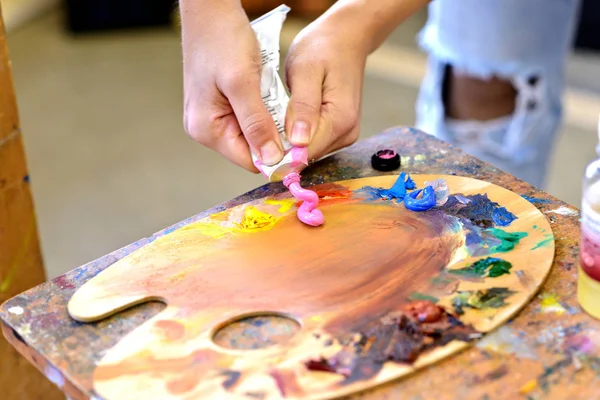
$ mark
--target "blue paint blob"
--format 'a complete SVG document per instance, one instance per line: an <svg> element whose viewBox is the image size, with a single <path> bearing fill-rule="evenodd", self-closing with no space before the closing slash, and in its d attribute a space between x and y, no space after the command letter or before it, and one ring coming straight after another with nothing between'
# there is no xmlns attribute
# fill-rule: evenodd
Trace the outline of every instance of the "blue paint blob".
<svg viewBox="0 0 600 400"><path fill-rule="evenodd" d="M494 226L500 226L504 227L509 225L518 218L512 213L497 203L490 200L486 194L478 194L466 196L457 194L449 196L448 200L444 205L439 207L447 214L455 216L469 221L473 224L482 228L490 228Z"/></svg>
<svg viewBox="0 0 600 400"><path fill-rule="evenodd" d="M433 208L436 204L435 192L432 186L428 186L422 189L412 192L405 197L404 202L407 209L418 212L425 211ZM417 196L422 192L423 193L422 198L418 200Z"/></svg>
<svg viewBox="0 0 600 400"><path fill-rule="evenodd" d="M413 190L416 189L416 185L415 183L410 176L409 174L406 179L405 186L405 188L409 190ZM401 175L404 174L403 172Z"/></svg>
<svg viewBox="0 0 600 400"><path fill-rule="evenodd" d="M505 207L499 207L494 209L493 214L493 220L496 225L504 227L510 225L517 217L506 209Z"/></svg>
<svg viewBox="0 0 600 400"><path fill-rule="evenodd" d="M406 195L406 191L407 189L405 181L405 174L406 173L402 172L392 187L392 188L389 189L389 193L393 198L398 199L403 199Z"/></svg>
<svg viewBox="0 0 600 400"><path fill-rule="evenodd" d="M398 202L404 200L408 190L416 188L416 185L409 175L404 172L402 172L392 187L388 189L368 186L363 187L358 191L369 195L371 200L377 200L381 199L386 200L395 200Z"/></svg>
<svg viewBox="0 0 600 400"><path fill-rule="evenodd" d="M23 179L25 183L29 183L30 181L30 176L28 175L26 175Z"/></svg>
<svg viewBox="0 0 600 400"><path fill-rule="evenodd" d="M533 204L547 204L551 203L551 201L546 199L542 199L530 196L522 195L522 199L523 198L527 200Z"/></svg>

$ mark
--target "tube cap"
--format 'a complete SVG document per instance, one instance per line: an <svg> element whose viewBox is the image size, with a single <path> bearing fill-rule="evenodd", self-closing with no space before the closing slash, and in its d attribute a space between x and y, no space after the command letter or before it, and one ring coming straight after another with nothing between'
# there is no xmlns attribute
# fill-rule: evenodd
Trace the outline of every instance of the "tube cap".
<svg viewBox="0 0 600 400"><path fill-rule="evenodd" d="M578 283L577 294L579 303L585 312L597 319L600 319L600 282L597 281L589 277L579 265L578 272Z"/></svg>
<svg viewBox="0 0 600 400"><path fill-rule="evenodd" d="M373 155L371 159L371 163L373 168L379 171L392 171L398 169L401 165L400 156L394 150L390 149L384 149L377 152Z"/></svg>

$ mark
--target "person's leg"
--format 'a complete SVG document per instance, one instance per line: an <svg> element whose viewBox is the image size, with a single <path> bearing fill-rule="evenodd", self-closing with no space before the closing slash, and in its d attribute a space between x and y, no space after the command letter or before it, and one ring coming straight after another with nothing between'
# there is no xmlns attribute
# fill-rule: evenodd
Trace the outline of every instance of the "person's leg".
<svg viewBox="0 0 600 400"><path fill-rule="evenodd" d="M422 84L417 103L417 128L458 145L466 151L539 187L544 185L548 161L562 116L562 96L565 59L571 46L580 0L435 0L430 4L428 21L420 35L421 46L429 53L427 74Z"/></svg>

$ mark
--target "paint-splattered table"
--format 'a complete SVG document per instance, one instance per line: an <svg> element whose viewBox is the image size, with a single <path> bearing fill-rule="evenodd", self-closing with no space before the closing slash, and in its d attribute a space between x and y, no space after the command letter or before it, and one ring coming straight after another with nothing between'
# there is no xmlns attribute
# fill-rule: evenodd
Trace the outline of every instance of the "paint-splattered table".
<svg viewBox="0 0 600 400"><path fill-rule="evenodd" d="M539 294L513 321L488 336L471 349L401 381L386 385L354 397L368 399L505 399L526 398L531 399L600 398L600 322L593 320L579 309L576 299L576 287L579 229L579 210L543 192L430 136L411 129L394 128L361 142L309 168L305 173L306 183L322 183L382 174L370 168L370 156L380 148L396 148L402 155L402 169L411 173L454 174L473 177L497 184L525 196L541 210L551 223L556 240L556 256L550 276ZM117 260L166 233L221 210L283 191L283 185L270 183L212 209L208 210L30 290L8 301L0 309L4 335L22 354L73 399L93 398L92 375L95 365L107 351L126 334L159 312L163 307L159 302L141 305L98 323L84 324L76 322L68 316L66 306L73 293L84 283ZM238 341L257 339L238 337Z"/></svg>

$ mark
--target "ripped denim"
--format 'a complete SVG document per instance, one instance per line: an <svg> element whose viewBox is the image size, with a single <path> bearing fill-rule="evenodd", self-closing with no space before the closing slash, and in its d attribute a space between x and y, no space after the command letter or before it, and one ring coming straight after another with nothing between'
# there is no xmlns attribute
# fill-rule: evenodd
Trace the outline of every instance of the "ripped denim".
<svg viewBox="0 0 600 400"><path fill-rule="evenodd" d="M419 35L420 46L429 54L426 76L422 83L416 106L417 127L425 132L457 145L467 152L540 188L544 186L548 164L562 118L562 97L566 57L571 49L580 4L578 0L434 0L429 6L428 21ZM442 93L447 65L481 79L495 76L511 81L517 92L515 111L512 115L491 121L457 121L446 118Z"/></svg>

